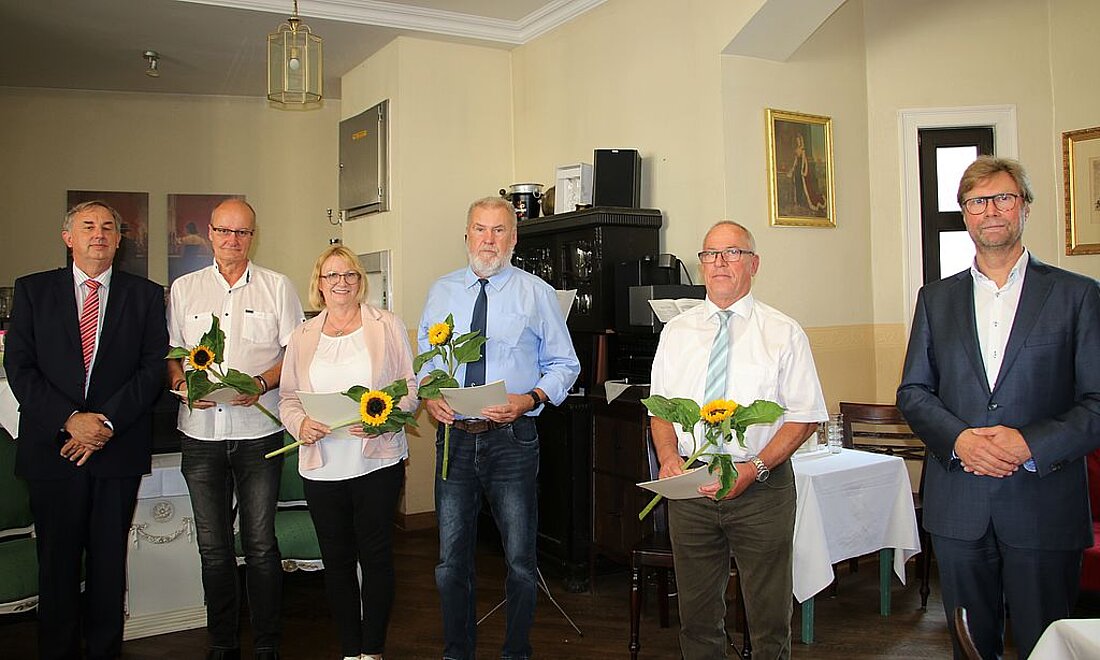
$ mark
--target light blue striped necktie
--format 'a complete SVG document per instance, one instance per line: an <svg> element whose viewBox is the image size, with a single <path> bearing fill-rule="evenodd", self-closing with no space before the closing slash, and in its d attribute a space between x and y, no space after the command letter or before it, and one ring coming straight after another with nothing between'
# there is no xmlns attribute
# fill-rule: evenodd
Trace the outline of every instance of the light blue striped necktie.
<svg viewBox="0 0 1100 660"><path fill-rule="evenodd" d="M728 327L732 312L728 310L720 310L716 315L719 325L710 354L703 405L715 400L724 398L727 380L727 370L729 350L729 338Z"/></svg>

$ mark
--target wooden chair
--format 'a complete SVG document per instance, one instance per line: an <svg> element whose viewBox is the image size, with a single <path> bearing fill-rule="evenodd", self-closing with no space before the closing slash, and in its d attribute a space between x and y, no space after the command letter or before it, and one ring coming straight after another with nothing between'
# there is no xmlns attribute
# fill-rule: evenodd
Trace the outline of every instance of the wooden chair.
<svg viewBox="0 0 1100 660"><path fill-rule="evenodd" d="M670 574L673 568L673 554L668 530L667 503L663 501L649 514L654 523L654 531L644 536L631 550L631 627L629 647L631 660L637 660L640 647L640 618L649 569L656 570L659 624L663 629L670 626L669 600L670 592ZM738 658L751 658L751 644L743 600L740 596L736 567L731 556L730 577L726 590L727 612L731 608L735 610L736 622L735 627L743 631L742 647L739 651L730 639ZM647 439L650 479L658 478L659 466L652 445ZM727 628L731 617L727 614Z"/></svg>
<svg viewBox="0 0 1100 660"><path fill-rule="evenodd" d="M920 474L917 491L913 496L915 513L918 525L922 551L918 557L917 564L921 581L920 592L922 609L926 609L930 590L931 554L932 550L930 535L923 529L923 499L926 449L909 427L907 423L895 405L842 402L838 405L843 418L843 446L882 454L899 456L907 461L920 461Z"/></svg>
<svg viewBox="0 0 1100 660"><path fill-rule="evenodd" d="M29 501L29 495L25 483L14 475L16 444L6 432L0 431L0 614L18 613L35 609L38 602L38 564L33 522Z"/></svg>
<svg viewBox="0 0 1100 660"><path fill-rule="evenodd" d="M951 628L952 635L959 649L967 660L983 660L977 649L969 627L967 612L964 606L959 606L955 608Z"/></svg>

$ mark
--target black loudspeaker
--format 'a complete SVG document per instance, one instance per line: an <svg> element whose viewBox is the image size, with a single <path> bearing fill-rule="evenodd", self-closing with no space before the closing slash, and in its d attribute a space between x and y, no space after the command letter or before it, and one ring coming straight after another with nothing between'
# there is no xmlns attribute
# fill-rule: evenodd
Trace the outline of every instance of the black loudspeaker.
<svg viewBox="0 0 1100 660"><path fill-rule="evenodd" d="M633 149L596 149L594 153L593 194L593 206L612 206L632 208L640 208L641 159L638 151Z"/></svg>

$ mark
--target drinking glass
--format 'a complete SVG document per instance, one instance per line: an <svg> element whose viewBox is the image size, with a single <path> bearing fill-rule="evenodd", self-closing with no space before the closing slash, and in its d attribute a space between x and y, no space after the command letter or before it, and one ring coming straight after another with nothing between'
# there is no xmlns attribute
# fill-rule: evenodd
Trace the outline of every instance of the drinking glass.
<svg viewBox="0 0 1100 660"><path fill-rule="evenodd" d="M829 451L835 455L841 452L843 440L843 420L840 412L830 416L826 423L827 443Z"/></svg>

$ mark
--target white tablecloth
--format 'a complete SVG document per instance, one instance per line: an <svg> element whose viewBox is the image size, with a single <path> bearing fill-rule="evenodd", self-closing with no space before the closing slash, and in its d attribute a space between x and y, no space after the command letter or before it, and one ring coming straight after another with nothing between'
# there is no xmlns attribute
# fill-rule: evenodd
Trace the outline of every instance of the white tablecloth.
<svg viewBox="0 0 1100 660"><path fill-rule="evenodd" d="M13 438L17 438L18 434L18 425L19 419L18 404L10 387L6 378L0 378L0 426L3 426Z"/></svg>
<svg viewBox="0 0 1100 660"><path fill-rule="evenodd" d="M905 579L904 563L920 551L919 531L916 520L908 471L902 458L846 449L839 454L824 453L798 454L792 458L798 498L795 526L793 562L794 595L799 602L807 601L834 580L833 564L888 548L894 548L894 570L904 585Z"/></svg>
<svg viewBox="0 0 1100 660"><path fill-rule="evenodd" d="M1043 634L1029 656L1031 660L1093 660L1100 657L1100 619L1062 619L1051 624Z"/></svg>

